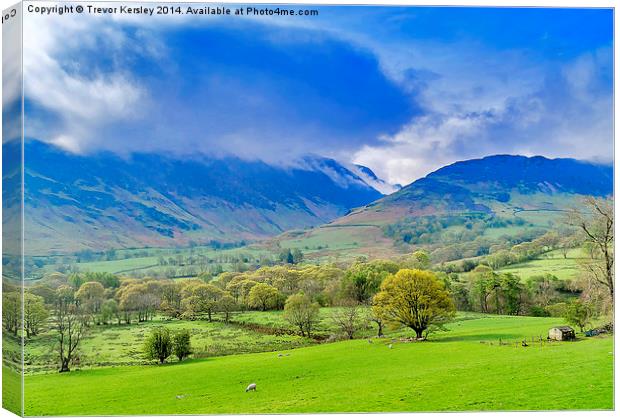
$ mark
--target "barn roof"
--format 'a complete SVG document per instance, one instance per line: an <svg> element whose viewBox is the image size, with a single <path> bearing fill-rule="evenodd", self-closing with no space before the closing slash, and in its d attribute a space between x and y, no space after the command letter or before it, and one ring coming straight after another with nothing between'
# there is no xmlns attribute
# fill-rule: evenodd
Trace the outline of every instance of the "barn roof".
<svg viewBox="0 0 620 418"><path fill-rule="evenodd" d="M552 329L557 329L563 331L573 331L575 330L571 327L567 326L555 326L557 327L552 327Z"/></svg>

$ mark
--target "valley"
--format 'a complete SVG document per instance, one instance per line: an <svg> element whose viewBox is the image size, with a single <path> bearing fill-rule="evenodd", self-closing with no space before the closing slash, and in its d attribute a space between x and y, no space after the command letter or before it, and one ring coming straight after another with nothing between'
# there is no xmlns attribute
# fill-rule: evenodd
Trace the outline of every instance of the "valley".
<svg viewBox="0 0 620 418"><path fill-rule="evenodd" d="M350 412L567 409L609 409L612 405L613 336L605 332L590 338L584 330L608 330L610 306L601 287L595 295L584 283L588 268L602 261L571 222L571 216L607 206L612 174L607 167L567 160L499 156L453 164L383 197L346 168L340 174L364 190L365 196L336 196L344 187L318 173L296 173L309 181L287 198L278 190L215 201L203 215L196 216L198 184L179 183L175 192L148 190L149 199L122 175L117 190L94 185L111 182L88 176L69 187L36 173L31 191L77 215L58 225L70 236L83 219L92 224L81 248L27 256L26 294L31 307L24 356L27 413L71 415L88 408L89 414L141 413L171 413ZM388 282L402 275L415 282L427 276L447 299L445 316L424 325L424 333L385 317L379 307ZM178 358L169 351L158 366L147 353L148 339L160 332L170 336L170 343L187 334L187 354ZM69 371L59 374L59 319L67 315L82 326L64 331L80 336L79 348L65 362ZM15 329L3 333L4 379L10 380L22 354ZM548 328L567 323L578 329L576 342L547 340ZM126 209L132 218L122 233L110 222L122 221L103 214ZM312 184L318 178L335 188L327 206ZM160 244L134 247L119 242L112 248L101 227L121 240L131 236L134 244L150 242ZM14 307L16 291L5 276L4 304ZM272 230L245 215L266 209ZM39 218L39 207L27 208L41 227L57 218ZM140 198L143 204L118 203L125 192ZM157 240L137 241L132 231L146 231ZM244 396L243 387L255 381L260 389ZM228 221L202 223L221 211ZM452 389L440 398L430 395L446 384ZM182 386L160 385L162 381L184 381ZM58 403L59 390L74 393ZM272 222L287 211L296 215ZM136 400L132 387L145 394ZM598 195L589 198L584 188Z"/></svg>
<svg viewBox="0 0 620 418"><path fill-rule="evenodd" d="M614 7L498 7L313 4L246 7L221 5L110 5L84 6L84 13L28 13L26 4L5 22L3 165L2 353L3 407L20 416L81 416L560 411L599 411L613 415L615 346L614 57Z"/></svg>

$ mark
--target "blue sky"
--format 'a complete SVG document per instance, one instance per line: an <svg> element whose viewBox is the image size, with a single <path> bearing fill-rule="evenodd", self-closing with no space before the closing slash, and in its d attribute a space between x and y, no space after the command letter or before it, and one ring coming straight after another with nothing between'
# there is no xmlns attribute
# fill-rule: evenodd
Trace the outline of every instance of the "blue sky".
<svg viewBox="0 0 620 418"><path fill-rule="evenodd" d="M319 17L215 18L211 17L65 16L61 19L28 15L25 28L27 48L24 58L28 135L55 144L72 152L85 153L109 150L122 154L147 151L192 155L199 153L236 156L289 165L308 153L329 156L344 162L365 164L390 182L407 183L453 161L501 153L583 158L609 162L612 158L612 40L612 11L600 9L561 9L350 7L319 7Z"/></svg>

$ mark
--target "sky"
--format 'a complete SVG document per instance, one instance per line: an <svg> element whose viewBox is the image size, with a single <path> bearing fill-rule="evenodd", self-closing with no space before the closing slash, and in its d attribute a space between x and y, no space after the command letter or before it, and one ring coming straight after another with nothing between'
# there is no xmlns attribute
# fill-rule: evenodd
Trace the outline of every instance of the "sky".
<svg viewBox="0 0 620 418"><path fill-rule="evenodd" d="M610 163L613 157L613 11L602 9L383 7L339 7L314 7L320 16L294 17L83 15L43 16L26 13L24 25L24 79L27 135L83 155L105 150L128 156L134 152L161 152L190 157L197 154L258 159L275 164L293 165L309 154L331 157L345 164L363 164L391 183L407 184L451 162L495 154L543 155L549 157L572 157Z"/></svg>

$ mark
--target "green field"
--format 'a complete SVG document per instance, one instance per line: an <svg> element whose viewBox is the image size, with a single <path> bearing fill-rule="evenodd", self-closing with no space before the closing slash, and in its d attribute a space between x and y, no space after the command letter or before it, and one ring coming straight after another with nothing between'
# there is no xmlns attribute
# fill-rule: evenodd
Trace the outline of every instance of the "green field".
<svg viewBox="0 0 620 418"><path fill-rule="evenodd" d="M247 354L208 358L161 366L113 367L76 371L66 374L49 373L26 376L26 415L188 414L233 413L423 411L567 409L613 409L613 339L608 337L581 339L575 342L515 345L514 341L545 334L549 327L558 323L558 319L472 315L463 317L448 326L449 331L435 335L432 341L412 343L395 340L392 350L388 346L393 339L373 339L372 345L364 339L317 345L287 351ZM244 388L253 381L259 386L256 393L245 393ZM498 345L500 337L510 345Z"/></svg>
<svg viewBox="0 0 620 418"><path fill-rule="evenodd" d="M231 270L233 263L224 260L241 256L248 258L248 262L255 263L262 257L273 257L275 253L252 245L236 248L220 250L202 246L190 248L148 248L116 251L117 259L106 261L74 262L67 263L79 271L86 272L106 272L114 274L129 275L140 273L144 274L161 273L169 267L159 265L159 256L167 260L179 256L187 257L192 256L196 257L201 256L209 260L207 267L221 266L224 271ZM44 272L56 272L60 264L52 264L45 265ZM149 256L138 256L146 252ZM193 266L198 269L197 265Z"/></svg>
<svg viewBox="0 0 620 418"><path fill-rule="evenodd" d="M22 383L19 374L10 368L3 366L2 371L2 407L19 415L21 414L21 393Z"/></svg>
<svg viewBox="0 0 620 418"><path fill-rule="evenodd" d="M92 326L84 337L80 347L79 368L86 368L146 364L142 350L143 341L153 327L164 326L172 330L187 329L191 332L193 349L197 356L203 357L227 355L231 354L260 352L296 348L314 344L314 340L295 335L279 335L257 332L232 324L220 322L168 320L158 319L150 322L128 325L120 325ZM25 351L25 373L49 372L57 370L56 361L57 353L51 349L55 344L56 335L49 331L30 339ZM2 340L6 350L19 350L19 345L15 340L6 337Z"/></svg>
<svg viewBox="0 0 620 418"><path fill-rule="evenodd" d="M249 311L234 313L231 318L232 323L226 325L220 315L214 315L215 322L204 321L168 320L158 316L154 321L125 325L92 325L84 337L80 347L79 368L86 369L97 367L139 365L147 364L142 351L142 343L153 327L164 326L173 331L184 329L189 330L192 336L191 341L195 357L208 357L291 349L318 344L315 339L296 335L297 330L283 319L283 311ZM57 369L56 360L57 353L52 349L56 343L56 335L51 329L29 339L25 351L25 370L27 374L45 372L52 372ZM333 311L339 308L321 308L319 321L313 335L322 339L338 332L331 319ZM17 356L20 349L18 341L4 333L3 340L5 353L12 352ZM373 336L376 332L373 327L359 331L359 336ZM261 330L253 330L251 325L258 325L266 328ZM281 329L286 332L276 332Z"/></svg>
<svg viewBox="0 0 620 418"><path fill-rule="evenodd" d="M386 330L386 338L376 338L376 327L369 325L356 331L354 340L346 340L333 321L334 307L323 307L311 338L296 335L298 330L284 320L283 311L254 311L234 312L231 323L224 323L221 315L215 314L215 321L168 319L160 315L148 323L91 326L79 348L79 361L75 362L70 373L58 374L54 331L49 329L29 339L25 348L26 415L80 415L365 412L613 409L613 337L606 336L587 338L580 336L576 342L547 342L546 337L549 327L566 324L563 319L460 312L444 331L431 334L427 342L411 342L409 329ZM349 225L286 233L279 242L284 248L301 248L308 263L350 260L363 254L371 258L388 257L395 247L378 245L388 241L379 228ZM144 359L143 342L155 326L190 330L193 356L181 363L170 357L167 364L160 367ZM508 266L498 271L517 274L524 281L535 275L552 274L565 281L577 278L581 250L569 250L566 259L560 250L548 252L529 262ZM81 271L105 271L128 275L166 269L158 264L159 251L143 257L77 264ZM190 251L212 258L209 264L218 263L226 270L236 268L226 257L241 254L248 266L261 257L276 257L280 250L271 243L219 251L199 247ZM12 337L3 336L5 353L17 353L20 347ZM543 225L551 215L546 212L522 212L525 216L541 218L531 228ZM487 228L488 238L500 239L510 228ZM19 382L18 375L4 367L4 383ZM188 256L187 250L160 250L165 257ZM5 404L18 408L19 396L8 391ZM257 382L258 392L245 393L245 387ZM385 252L365 253L370 248L383 248ZM607 320L599 317L596 326Z"/></svg>
<svg viewBox="0 0 620 418"><path fill-rule="evenodd" d="M575 279L579 271L578 262L582 255L582 249L573 249L568 252L566 259L559 250L552 251L544 254L543 257L523 263L508 266L498 270L502 272L516 274L525 280L533 276L547 274L551 274L563 280Z"/></svg>

